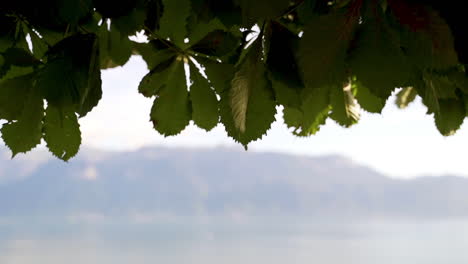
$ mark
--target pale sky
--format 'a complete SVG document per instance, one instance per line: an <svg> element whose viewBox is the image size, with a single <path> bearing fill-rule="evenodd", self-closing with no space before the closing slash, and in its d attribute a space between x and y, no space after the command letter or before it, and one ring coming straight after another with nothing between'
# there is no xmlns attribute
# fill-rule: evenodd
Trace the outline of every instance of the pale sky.
<svg viewBox="0 0 468 264"><path fill-rule="evenodd" d="M317 135L306 138L299 138L292 135L281 120L281 113L277 115L278 122L274 123L272 128L262 140L249 144L249 151L269 151L316 156L334 154L346 156L358 163L371 167L389 176L405 178L424 175L455 174L468 177L468 164L465 160L466 147L468 147L468 128L465 124L455 136L444 137L439 134L431 116L425 115L425 107L418 101L405 110L396 109L392 97L381 115L363 113L360 123L348 129L342 128L331 121L326 124ZM80 120L84 146L109 150L132 150L147 146L186 147L200 147L235 146L241 150L241 146L229 139L221 125L208 133L191 125L179 135L165 138L156 132L149 121L149 116L152 100L144 97L137 92L139 81L147 73L146 64L138 57L133 57L125 66L103 72L103 98L97 107L86 117Z"/></svg>

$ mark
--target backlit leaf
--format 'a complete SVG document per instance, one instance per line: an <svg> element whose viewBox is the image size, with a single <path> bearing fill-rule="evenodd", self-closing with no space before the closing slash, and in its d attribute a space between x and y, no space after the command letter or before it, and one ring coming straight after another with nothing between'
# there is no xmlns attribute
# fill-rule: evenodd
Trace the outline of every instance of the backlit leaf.
<svg viewBox="0 0 468 264"><path fill-rule="evenodd" d="M208 82L199 72L197 68L193 65L191 65L190 69L190 78L192 81L190 88L190 97L192 104L192 118L195 123L198 127L202 128L208 131L215 127L219 120L219 106L217 98L215 93Z"/></svg>
<svg viewBox="0 0 468 264"><path fill-rule="evenodd" d="M20 153L29 151L40 144L42 136L42 121L44 116L43 101L36 91L32 90L27 94L25 96L24 103L21 108L21 113L14 119L18 120L3 125L1 131L3 140L13 153L13 157Z"/></svg>
<svg viewBox="0 0 468 264"><path fill-rule="evenodd" d="M78 153L81 142L81 134L78 122L77 117L72 107L57 107L52 105L48 105L44 122L44 138L47 144L48 149L58 158L67 161Z"/></svg>
<svg viewBox="0 0 468 264"><path fill-rule="evenodd" d="M171 136L179 133L188 125L191 118L191 112L189 96L185 76L183 59L179 57L170 67L170 71L165 85L160 90L153 104L150 115L155 129L161 134L165 136Z"/></svg>

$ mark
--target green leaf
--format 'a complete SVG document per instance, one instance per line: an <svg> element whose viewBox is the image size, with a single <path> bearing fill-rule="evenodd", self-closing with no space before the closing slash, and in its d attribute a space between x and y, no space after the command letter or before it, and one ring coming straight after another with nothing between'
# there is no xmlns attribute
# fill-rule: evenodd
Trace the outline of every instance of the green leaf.
<svg viewBox="0 0 468 264"><path fill-rule="evenodd" d="M354 48L350 51L349 64L358 81L364 86L368 88L371 93L381 98L385 99L389 97L394 89L406 85L410 77L411 68L401 49L398 37L385 22L383 14L377 18L369 18L361 27L356 37Z"/></svg>
<svg viewBox="0 0 468 264"><path fill-rule="evenodd" d="M338 12L316 17L304 28L304 33L299 48L299 63L306 86L313 88L333 84L340 84L344 81L346 76L345 72L346 68L345 65L346 51L349 45L357 19L350 17L345 13L341 12Z"/></svg>
<svg viewBox="0 0 468 264"><path fill-rule="evenodd" d="M468 96L467 94L463 94L462 98L464 102L465 107L465 111L467 117L468 115Z"/></svg>
<svg viewBox="0 0 468 264"><path fill-rule="evenodd" d="M27 75L33 73L34 69L33 67L21 67L12 65L9 69L1 79L4 80L11 79Z"/></svg>
<svg viewBox="0 0 468 264"><path fill-rule="evenodd" d="M138 88L139 92L146 97L151 97L157 95L160 91L166 84L172 73L173 74L171 66L174 62L175 58L170 58L166 61L161 63L146 75L143 78L140 83Z"/></svg>
<svg viewBox="0 0 468 264"><path fill-rule="evenodd" d="M200 73L196 67L193 64L190 68L190 77L192 81L192 84L190 88L190 97L192 104L192 118L196 125L208 131L215 127L219 120L219 107L215 92L213 91L208 82Z"/></svg>
<svg viewBox="0 0 468 264"><path fill-rule="evenodd" d="M315 11L317 4L320 1L314 0L305 0L297 6L297 13L298 19L301 23L302 24L307 24L311 21L310 20L314 18L314 16L317 12Z"/></svg>
<svg viewBox="0 0 468 264"><path fill-rule="evenodd" d="M238 0L241 6L245 24L249 24L255 21L255 22L262 19L273 19L281 17L285 12L289 6L289 0L277 0L273 1L269 0L258 0L254 1L244 0Z"/></svg>
<svg viewBox="0 0 468 264"><path fill-rule="evenodd" d="M303 103L302 101L301 111L303 115L299 126L292 126L296 129L292 132L296 135L301 136L307 136L312 135L319 131L320 126L324 124L330 110L330 92L328 87L324 86L324 87L315 88L311 89L312 88L305 89L302 93ZM297 110L295 114L297 116Z"/></svg>
<svg viewBox="0 0 468 264"><path fill-rule="evenodd" d="M292 107L285 107L283 111L283 118L286 125L290 128L294 129L292 132L294 135L303 137L313 135L317 133L320 129L321 125L325 124L325 122L328 116L329 107L327 107L317 114L314 119L309 119L313 121L310 124L310 120L307 126L304 126L304 113L300 110L296 108Z"/></svg>
<svg viewBox="0 0 468 264"><path fill-rule="evenodd" d="M234 75L235 71L233 64L224 63L220 63L203 59L197 58L197 62L199 62L204 68L204 70L210 82L215 89L218 94L220 94L229 89L231 85L231 81Z"/></svg>
<svg viewBox="0 0 468 264"><path fill-rule="evenodd" d="M33 84L33 80L31 75L10 79L0 82L0 119L4 119L9 121L18 120L21 116L25 103L25 99L27 99Z"/></svg>
<svg viewBox="0 0 468 264"><path fill-rule="evenodd" d="M97 105L102 97L102 86L100 66L99 47L97 39L95 39L92 46L89 64L87 83L86 87L80 91L80 100L78 104L77 111L80 117L84 117L88 113Z"/></svg>
<svg viewBox="0 0 468 264"><path fill-rule="evenodd" d="M81 142L81 134L77 117L72 107L68 106L59 108L48 104L44 121L44 138L47 144L48 149L57 157L62 160L67 161L78 153Z"/></svg>
<svg viewBox="0 0 468 264"><path fill-rule="evenodd" d="M151 110L151 120L153 123L155 129L161 134L165 136L171 136L179 133L188 125L191 118L191 113L190 104L185 75L183 58L178 57L171 66L169 74L165 85L159 91Z"/></svg>
<svg viewBox="0 0 468 264"><path fill-rule="evenodd" d="M121 33L117 30L115 26L111 25L110 30L108 32L106 23L102 24L99 36L100 54L100 61L101 69L105 69L112 68L119 66L123 66L130 58L132 53L132 43L129 39L127 35Z"/></svg>
<svg viewBox="0 0 468 264"><path fill-rule="evenodd" d="M153 43L154 42L160 42L158 39L149 43L140 43L132 42L133 49L134 53L140 55L146 63L149 70L153 70L155 68L160 64L170 59L175 57L177 54L174 49L170 48L166 46L161 49L157 49Z"/></svg>
<svg viewBox="0 0 468 264"><path fill-rule="evenodd" d="M58 13L60 18L64 21L70 24L78 24L79 20L83 18L91 12L93 5L92 0L57 0L58 8Z"/></svg>
<svg viewBox="0 0 468 264"><path fill-rule="evenodd" d="M411 28L411 26L402 32L402 40L408 56L412 61L414 66L422 70L429 68L432 69L446 69L458 65L458 58L454 46L453 37L450 28L445 21L436 11L426 7L421 7L418 11L419 15L413 16L409 16L413 21L409 24L419 24L418 28ZM419 21L418 20L426 21L426 23Z"/></svg>
<svg viewBox="0 0 468 264"><path fill-rule="evenodd" d="M189 39L190 43L194 44L197 43L207 36L211 32L219 30L223 31L227 31L227 28L223 25L219 19L215 18L216 19L213 19L208 22L199 22L192 26L191 31L190 29Z"/></svg>
<svg viewBox="0 0 468 264"><path fill-rule="evenodd" d="M59 32L45 28L39 27L40 28L36 28L36 29L40 34L46 43L50 46L52 46L56 44L64 38L63 33L64 32Z"/></svg>
<svg viewBox="0 0 468 264"><path fill-rule="evenodd" d="M36 87L42 94L48 103L57 107L69 104L74 104L81 115L85 115L99 100L100 88L101 84L100 77L99 62L97 61L98 53L96 38L95 34L75 34L59 42L50 49L45 67L39 71L36 82ZM86 108L84 106L86 101Z"/></svg>
<svg viewBox="0 0 468 264"><path fill-rule="evenodd" d="M204 1L205 6L205 10L207 7L212 16L216 16L225 26L229 28L241 25L242 23L242 10L238 5L237 0L226 0L220 1L214 0ZM194 9L196 8L194 4Z"/></svg>
<svg viewBox="0 0 468 264"><path fill-rule="evenodd" d="M403 109L407 107L410 103L414 101L417 95L417 91L416 90L414 87L406 87L397 93L395 102L397 106L401 109Z"/></svg>
<svg viewBox="0 0 468 264"><path fill-rule="evenodd" d="M276 109L272 91L271 84L266 77L266 70L261 59L261 42L257 41L253 46L240 64L231 82L231 88L221 95L221 119L229 135L246 147L249 142L256 140L262 137L270 127L275 118Z"/></svg>
<svg viewBox="0 0 468 264"><path fill-rule="evenodd" d="M85 80L83 77L78 80L72 79L68 76L73 70L72 64L68 61L64 59L55 59L57 60L49 61L45 66L38 74L35 87L41 92L43 97L48 101L48 104L58 106L72 101L72 94L76 94L74 83L77 80L80 86L84 85Z"/></svg>
<svg viewBox="0 0 468 264"><path fill-rule="evenodd" d="M195 53L201 53L210 56L218 57L222 57L230 53L240 46L241 43L238 37L228 32L221 30L215 30L206 35L205 37L190 47Z"/></svg>
<svg viewBox="0 0 468 264"><path fill-rule="evenodd" d="M160 20L160 26L159 33L163 38L168 38L179 46L183 46L184 40L187 36L187 18L189 17L191 10L191 5L190 0L180 0L176 1L172 0L162 0L164 8L163 9L163 14Z"/></svg>
<svg viewBox="0 0 468 264"><path fill-rule="evenodd" d="M427 71L423 73L423 79L426 85L426 89L430 89L435 94L436 98L445 99L453 98L457 98L456 92L457 88L457 84L455 80L451 79L448 75L435 73Z"/></svg>
<svg viewBox="0 0 468 264"><path fill-rule="evenodd" d="M370 90L366 87L357 81L353 81L352 84L354 86L353 88L357 90L356 97L357 100L360 106L366 111L372 113L381 113L381 112L385 105L386 101L386 100L376 96L370 92Z"/></svg>
<svg viewBox="0 0 468 264"><path fill-rule="evenodd" d="M331 87L330 92L330 102L332 107L332 111L330 117L334 120L339 124L345 127L348 127L352 125L357 123L360 117L360 108L355 99L351 89L351 83L343 87L337 86Z"/></svg>
<svg viewBox="0 0 468 264"><path fill-rule="evenodd" d="M468 75L466 75L466 73L462 71L457 71L449 73L449 79L456 85L458 89L462 91L463 93L468 94Z"/></svg>
<svg viewBox="0 0 468 264"><path fill-rule="evenodd" d="M49 48L47 43L46 43L44 39L40 38L37 34L37 33L32 30L30 30L29 33L31 40L32 47L32 51L34 55L36 58L40 59L44 56L48 49Z"/></svg>
<svg viewBox="0 0 468 264"><path fill-rule="evenodd" d="M44 115L43 102L42 98L33 90L24 96L25 100L22 106L21 112L17 117L15 116L16 121L4 124L1 130L3 140L13 153L13 157L20 153L24 153L31 150L39 144L40 144L42 136L42 120ZM14 110L19 112L19 108Z"/></svg>
<svg viewBox="0 0 468 264"><path fill-rule="evenodd" d="M107 0L93 0L93 3L96 10L98 12L105 18L110 18L112 19L127 15L127 14L133 10L140 1L132 0L121 0L118 2Z"/></svg>
<svg viewBox="0 0 468 264"><path fill-rule="evenodd" d="M462 100L454 99L440 99L439 104L440 110L434 114L435 121L437 128L442 135L447 136L453 135L459 129L463 122L466 115L464 102Z"/></svg>
<svg viewBox="0 0 468 264"><path fill-rule="evenodd" d="M287 106L300 107L300 93L304 86L299 71L296 59L295 52L300 38L278 23L271 22L266 30L269 31L267 42L269 43L269 46L266 63L269 71L269 77L272 82L272 85L275 92L276 101L280 104Z"/></svg>
<svg viewBox="0 0 468 264"><path fill-rule="evenodd" d="M292 85L287 85L288 81L280 79L280 76L270 73L269 71L268 76L271 81L273 89L275 93L276 102L282 105L292 107L300 107L301 103L300 94L300 90L296 87Z"/></svg>
<svg viewBox="0 0 468 264"><path fill-rule="evenodd" d="M294 129L293 133L297 135L298 131L297 130L301 128L302 128L303 116L304 116L302 111L294 107L291 107L285 106L283 110L283 119L288 128L292 128Z"/></svg>
<svg viewBox="0 0 468 264"><path fill-rule="evenodd" d="M135 35L136 32L142 30L143 28L144 22L146 18L146 13L144 9L140 8L134 8L129 14L112 19L112 22L115 26L122 34L123 35Z"/></svg>
<svg viewBox="0 0 468 264"><path fill-rule="evenodd" d="M32 68L37 66L42 63L34 57L30 52L24 49L20 48L9 48L4 52L0 53L2 55L4 63L0 66L0 78L4 79L9 78L13 78L25 74L30 73ZM12 67L16 67L13 70ZM27 71L26 68L30 68ZM4 75L8 75L7 77ZM26 73L24 72L29 71Z"/></svg>
<svg viewBox="0 0 468 264"><path fill-rule="evenodd" d="M458 65L458 57L454 47L454 42L452 34L449 26L446 22L436 11L431 9L427 9L430 22L428 24L427 33L431 35L432 51L432 64L434 68L447 68Z"/></svg>
<svg viewBox="0 0 468 264"><path fill-rule="evenodd" d="M435 73L436 72L425 70L421 75L420 82L416 83L415 87L422 98L423 103L428 107L428 113L434 113L440 111L439 99L444 99L457 98L456 91L459 85L457 81L453 79L449 79L446 75Z"/></svg>

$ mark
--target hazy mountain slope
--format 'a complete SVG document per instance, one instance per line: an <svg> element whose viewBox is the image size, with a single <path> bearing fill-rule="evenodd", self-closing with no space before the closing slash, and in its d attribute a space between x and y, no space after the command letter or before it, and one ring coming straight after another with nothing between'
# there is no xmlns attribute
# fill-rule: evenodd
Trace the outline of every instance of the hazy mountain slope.
<svg viewBox="0 0 468 264"><path fill-rule="evenodd" d="M135 152L105 153L86 150L68 164L52 159L46 159L37 154L33 157L10 160L6 158L0 159L0 212L0 216L41 215L69 215L81 212L118 215L140 212L157 214L164 213L182 215L221 215L244 214L251 215L280 214L284 215L291 214L321 217L328 216L378 216L427 217L468 216L468 179L453 177L421 178L407 181L391 179L344 158L334 156L314 158L265 153L244 152L225 149L177 149L147 148Z"/></svg>

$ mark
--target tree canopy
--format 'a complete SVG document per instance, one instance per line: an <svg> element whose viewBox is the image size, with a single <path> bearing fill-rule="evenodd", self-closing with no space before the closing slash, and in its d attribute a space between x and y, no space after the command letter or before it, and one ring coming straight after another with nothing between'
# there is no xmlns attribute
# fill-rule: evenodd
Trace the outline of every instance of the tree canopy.
<svg viewBox="0 0 468 264"><path fill-rule="evenodd" d="M468 80L465 66L468 62L468 42L465 27L464 9L455 1L379 0L150 0L61 0L39 1L9 0L0 2L0 119L5 122L1 129L2 138L14 155L31 150L44 139L49 150L60 159L68 160L78 152L81 142L79 119L87 115L101 100L101 70L124 65L132 55L140 55L147 64L149 72L134 89L146 97L155 98L149 115L156 131L165 136L178 135L192 120L197 126L208 131L221 122L230 137L246 146L266 134L275 118L277 109L282 109L285 123L297 137L315 134L329 117L346 128L358 122L361 110L373 113L380 113L390 95L399 87L396 103L402 109L420 95L429 115L434 115L435 125L442 135L451 135L460 127L468 113Z"/></svg>

